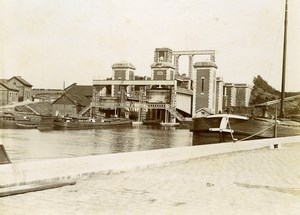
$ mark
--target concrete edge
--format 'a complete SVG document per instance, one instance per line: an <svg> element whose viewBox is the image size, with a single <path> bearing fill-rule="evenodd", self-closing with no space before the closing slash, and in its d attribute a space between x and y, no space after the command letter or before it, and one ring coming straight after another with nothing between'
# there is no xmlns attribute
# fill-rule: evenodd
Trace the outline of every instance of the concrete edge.
<svg viewBox="0 0 300 215"><path fill-rule="evenodd" d="M24 185L32 183L49 182L54 181L83 178L92 176L98 174L108 174L117 173L147 168L165 166L181 162L185 162L190 160L213 155L250 150L268 147L272 149L279 148L285 144L296 143L300 143L300 136L294 136L292 137L254 140L241 142L235 142L205 145L182 147L154 150L123 153L101 155L58 159L25 162L0 165L0 175L5 177L0 177L0 188Z"/></svg>

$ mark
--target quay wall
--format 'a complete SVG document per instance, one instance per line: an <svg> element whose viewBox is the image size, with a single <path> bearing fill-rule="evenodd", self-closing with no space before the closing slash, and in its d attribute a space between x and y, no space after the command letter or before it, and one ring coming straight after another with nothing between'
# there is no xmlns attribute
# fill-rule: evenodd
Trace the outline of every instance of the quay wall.
<svg viewBox="0 0 300 215"><path fill-rule="evenodd" d="M43 182L49 182L63 180L83 178L92 176L96 174L107 174L123 172L138 169L153 167L165 166L177 163L212 155L249 150L264 148L268 148L276 150L286 144L295 143L300 143L300 136L295 136L289 137L255 140L231 143L225 143L183 147L173 148L145 151L99 155L72 158L54 159L16 163L0 165L0 188L4 188L12 186Z"/></svg>

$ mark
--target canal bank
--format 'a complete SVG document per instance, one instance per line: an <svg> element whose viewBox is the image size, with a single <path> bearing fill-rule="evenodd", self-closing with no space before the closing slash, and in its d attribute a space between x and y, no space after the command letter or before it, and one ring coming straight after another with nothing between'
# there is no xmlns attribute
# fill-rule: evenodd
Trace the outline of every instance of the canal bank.
<svg viewBox="0 0 300 215"><path fill-rule="evenodd" d="M109 214L145 214L176 214L244 214L278 214L296 215L300 213L300 184L299 177L300 155L300 143L292 144L288 143L275 150L266 147L261 149L243 151L202 157L170 165L142 169L114 174L101 174L86 178L76 179L76 185L17 195L0 198L0 205L1 213L6 215L21 214Z"/></svg>
<svg viewBox="0 0 300 215"><path fill-rule="evenodd" d="M300 136L296 136L290 137L247 141L231 143L212 144L208 145L183 147L136 152L109 154L105 155L89 156L74 158L54 159L7 164L0 166L0 175L5 177L0 177L0 188L15 186L33 183L48 182L70 179L75 179L89 177L98 174L106 175L107 174L124 172L139 169L143 169L151 167L167 166L173 164L187 161L213 155L250 150L262 148L273 148L277 149L286 144L296 143L300 142Z"/></svg>

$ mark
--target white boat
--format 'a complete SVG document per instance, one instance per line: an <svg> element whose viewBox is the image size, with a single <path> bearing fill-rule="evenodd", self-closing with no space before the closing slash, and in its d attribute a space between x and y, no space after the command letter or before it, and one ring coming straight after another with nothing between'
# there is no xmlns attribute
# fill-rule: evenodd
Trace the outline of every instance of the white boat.
<svg viewBox="0 0 300 215"><path fill-rule="evenodd" d="M176 123L175 121L175 123L171 122L161 122L160 125L168 127L175 127L180 125L180 123Z"/></svg>
<svg viewBox="0 0 300 215"><path fill-rule="evenodd" d="M142 125L144 123L140 121L141 122L137 121L133 121L132 124L133 125Z"/></svg>

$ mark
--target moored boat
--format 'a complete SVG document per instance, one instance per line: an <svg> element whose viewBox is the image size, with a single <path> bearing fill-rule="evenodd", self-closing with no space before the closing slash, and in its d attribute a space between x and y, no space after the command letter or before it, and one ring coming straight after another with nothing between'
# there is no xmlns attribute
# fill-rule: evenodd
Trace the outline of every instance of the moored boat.
<svg viewBox="0 0 300 215"><path fill-rule="evenodd" d="M20 123L16 123L16 125L18 128L27 129L33 129L38 127L38 124L28 124Z"/></svg>
<svg viewBox="0 0 300 215"><path fill-rule="evenodd" d="M134 121L133 120L132 125L142 125L144 123L140 121Z"/></svg>
<svg viewBox="0 0 300 215"><path fill-rule="evenodd" d="M107 118L109 119L101 118L97 119L86 117L61 117L63 118L58 118L54 119L53 126L54 124L54 129L95 129L111 127L118 126L130 126L132 125L132 121L128 119L124 118Z"/></svg>
<svg viewBox="0 0 300 215"><path fill-rule="evenodd" d="M172 122L161 122L160 125L167 127L175 127L180 125L180 123Z"/></svg>
<svg viewBox="0 0 300 215"><path fill-rule="evenodd" d="M0 128L2 129L7 128L12 129L17 128L15 118L12 114L4 114L0 116Z"/></svg>
<svg viewBox="0 0 300 215"><path fill-rule="evenodd" d="M39 123L35 120L31 120L31 118L26 116L17 116L17 117L10 113L5 113L0 116L0 128L3 129L20 129L36 128L38 124Z"/></svg>
<svg viewBox="0 0 300 215"><path fill-rule="evenodd" d="M160 125L161 122L162 124L162 120L158 119L146 119L148 120L143 120L143 124L146 125Z"/></svg>
<svg viewBox="0 0 300 215"><path fill-rule="evenodd" d="M54 121L55 117L47 115L43 115L45 116L42 116L39 124L37 127L38 130L41 131L48 131L53 129L54 127Z"/></svg>
<svg viewBox="0 0 300 215"><path fill-rule="evenodd" d="M198 145L214 143L228 142L232 142L236 141L267 138L293 136L300 135L300 123L295 122L288 120L276 120L262 118L250 119L247 117L229 114L216 114L203 117L195 118L191 130L193 133L193 145Z"/></svg>

